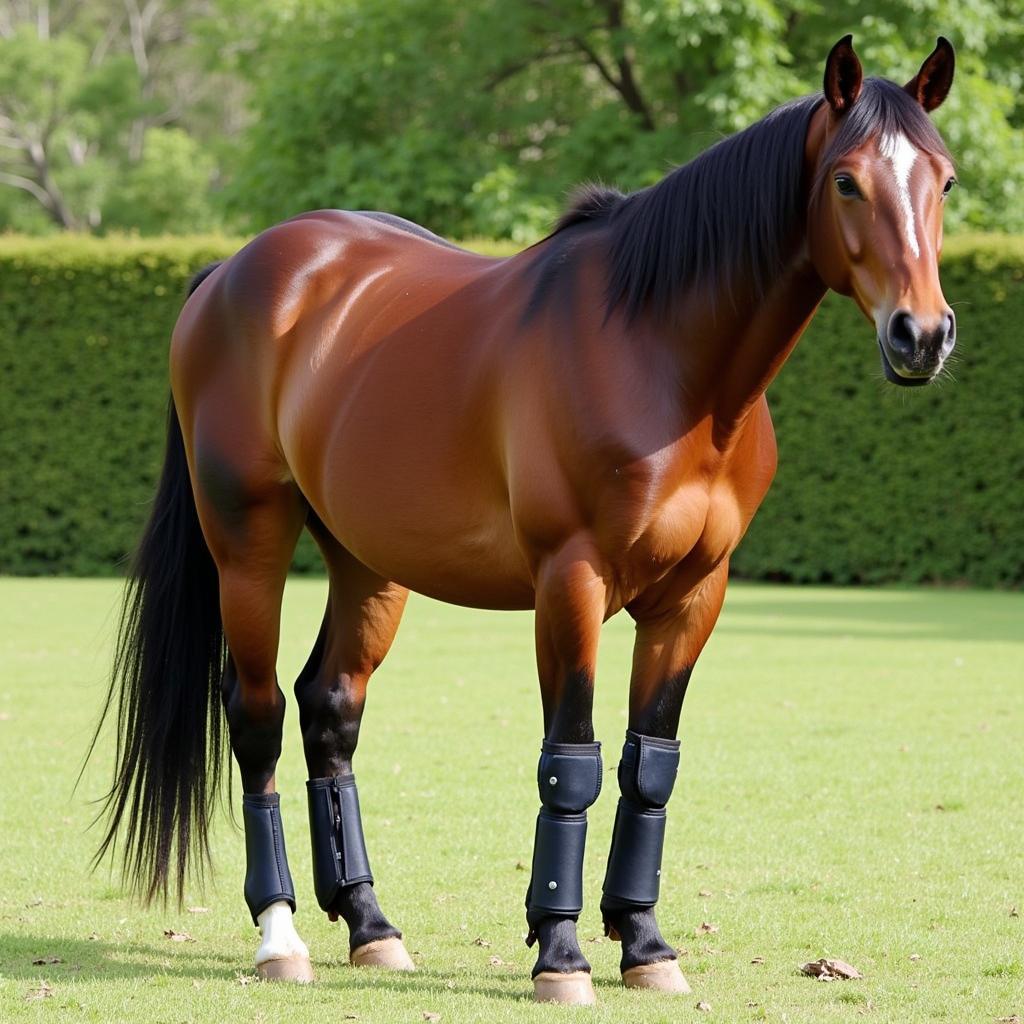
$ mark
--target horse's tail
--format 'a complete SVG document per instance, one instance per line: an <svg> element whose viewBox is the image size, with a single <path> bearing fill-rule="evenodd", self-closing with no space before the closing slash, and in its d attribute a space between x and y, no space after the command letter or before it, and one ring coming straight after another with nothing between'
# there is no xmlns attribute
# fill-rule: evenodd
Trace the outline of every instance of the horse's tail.
<svg viewBox="0 0 1024 1024"><path fill-rule="evenodd" d="M202 533L191 486L180 423L172 400L169 405L166 453L155 501L127 580L109 691L90 749L91 755L106 717L116 710L117 740L113 785L104 798L107 826L95 860L116 849L118 834L123 832L122 867L126 882L148 902L158 896L166 899L172 873L180 901L191 861L200 876L209 860L208 829L221 778L225 748L219 687L226 658L216 568Z"/></svg>

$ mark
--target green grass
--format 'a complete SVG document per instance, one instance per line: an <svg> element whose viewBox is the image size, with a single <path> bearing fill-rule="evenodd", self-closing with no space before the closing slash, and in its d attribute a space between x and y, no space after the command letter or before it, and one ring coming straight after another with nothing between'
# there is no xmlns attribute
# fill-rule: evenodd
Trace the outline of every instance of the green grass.
<svg viewBox="0 0 1024 1024"><path fill-rule="evenodd" d="M444 1021L598 1021L979 1022L1024 1013L1024 916L1024 829L1024 595L963 592L845 591L736 586L696 675L683 718L683 763L670 814L660 921L695 991L679 1001L625 992L618 986L618 946L601 939L597 903L615 798L610 784L592 811L581 944L593 965L599 1008L571 1010L531 1005L522 905L537 801L534 777L541 727L528 615L472 612L414 599L394 650L373 683L356 765L378 893L421 968L410 978L357 972L344 965L345 935L316 909L309 877L302 762L293 701L279 779L299 902L298 925L312 952L319 983L307 989L247 983L257 942L242 899L242 836L224 819L215 833L216 884L186 899L208 913L138 908L122 897L115 878L86 868L96 836L85 831L109 764L109 737L76 795L71 790L102 692L117 585L111 581L6 580L0 590L0 1020L203 1022L409 1021L437 1012ZM613 770L623 729L631 624L622 616L605 628L595 721ZM293 679L313 640L325 595L321 581L293 581L286 600L281 679ZM822 984L797 973L800 962L834 955L859 967L865 980ZM162 937L165 928L190 932L195 942L178 944ZM49 955L63 962L35 967L32 961ZM44 979L52 994L36 999ZM702 921L719 930L698 935Z"/></svg>

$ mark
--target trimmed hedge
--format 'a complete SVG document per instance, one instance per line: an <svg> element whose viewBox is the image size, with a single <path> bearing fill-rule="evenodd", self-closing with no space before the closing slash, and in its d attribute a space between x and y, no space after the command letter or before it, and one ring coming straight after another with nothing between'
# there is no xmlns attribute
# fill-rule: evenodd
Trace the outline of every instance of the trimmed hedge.
<svg viewBox="0 0 1024 1024"><path fill-rule="evenodd" d="M850 302L831 295L768 395L779 436L780 466L776 481L732 565L739 576L809 582L963 582L987 586L1019 586L1024 580L1024 546L1021 527L1024 490L1024 239L986 236L950 240L943 271L944 290L959 314L957 382L904 392L883 383L872 330ZM236 250L237 240L213 237L146 240L67 238L44 240L0 239L0 498L0 573L108 574L118 571L144 520L162 454L168 337L193 271ZM306 541L295 556L298 571L319 567L317 555Z"/></svg>
<svg viewBox="0 0 1024 1024"><path fill-rule="evenodd" d="M55 239L0 239L0 371L4 380L0 413L0 489L4 511L0 523L0 571L8 573L111 574L137 541L154 489L164 445L168 340L192 272L238 247L226 239L112 240L66 237Z"/></svg>

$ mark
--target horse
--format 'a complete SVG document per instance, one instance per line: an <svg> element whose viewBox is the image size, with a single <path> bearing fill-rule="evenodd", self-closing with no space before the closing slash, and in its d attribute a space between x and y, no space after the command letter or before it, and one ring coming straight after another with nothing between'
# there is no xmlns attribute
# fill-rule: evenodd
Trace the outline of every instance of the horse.
<svg viewBox="0 0 1024 1024"><path fill-rule="evenodd" d="M691 673L722 609L730 558L773 480L777 452L765 393L829 288L853 299L874 327L884 376L894 385L915 388L935 378L955 345L956 325L938 281L944 201L955 182L953 161L930 118L953 84L954 51L943 37L907 85L865 76L848 34L827 54L822 92L790 101L640 192L584 187L546 238L508 259L483 258L391 214L320 209L268 228L229 259L197 275L172 334L166 454L155 501L129 576L104 716L117 719L118 741L100 857L119 846L126 880L146 899L163 898L209 858L207 836L228 744L240 772L247 866L243 896L262 940L254 960L261 978L309 982L310 956L292 921L296 905L275 781L285 703L276 675L282 595L293 551L304 528L320 547L330 592L316 643L294 686L305 754L314 887L321 910L347 924L351 965L413 971L401 934L380 909L362 827L353 763L369 681L392 645L410 591L477 609L533 609L544 730L536 775L540 799L526 912L535 999L576 1005L595 1002L590 967L577 941L588 812L602 786L602 759L592 722L596 654L601 624L624 608L636 623L625 741L617 770L619 797L600 905L606 936L621 942L621 980L627 987L679 994L690 989L656 920L667 809L679 765L678 724ZM460 785L462 801L485 796Z"/></svg>

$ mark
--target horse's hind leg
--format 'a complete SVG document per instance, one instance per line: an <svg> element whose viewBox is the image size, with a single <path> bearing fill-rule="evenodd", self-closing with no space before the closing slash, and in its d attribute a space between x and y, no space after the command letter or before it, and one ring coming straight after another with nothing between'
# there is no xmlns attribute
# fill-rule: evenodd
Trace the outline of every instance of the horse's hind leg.
<svg viewBox="0 0 1024 1024"><path fill-rule="evenodd" d="M241 774L247 865L245 896L254 922L260 927L262 939L255 961L261 977L277 980L312 981L308 951L294 929L295 894L287 862L278 796L275 790L275 771L280 752L285 701L276 679L281 603L288 567L308 509L294 484L251 480L200 450L196 457L197 505L203 530L218 569L222 622L230 656L221 688L232 750Z"/></svg>
<svg viewBox="0 0 1024 1024"><path fill-rule="evenodd" d="M350 961L357 966L375 966L401 970L415 969L398 932L388 921L378 906L363 835L352 761L356 748L368 681L389 650L401 618L408 591L373 574L348 554L315 520L310 525L324 556L331 580L328 604L317 643L295 686L309 776L309 813L317 900L332 920L344 919L349 929Z"/></svg>

